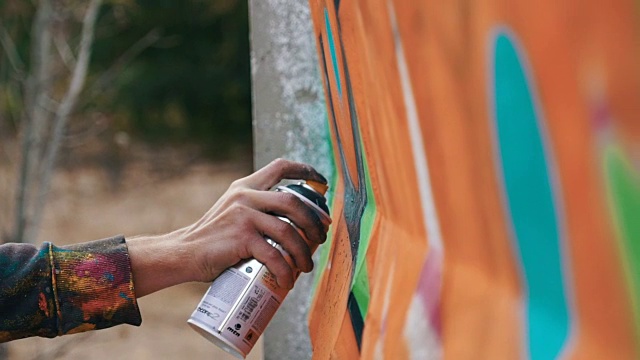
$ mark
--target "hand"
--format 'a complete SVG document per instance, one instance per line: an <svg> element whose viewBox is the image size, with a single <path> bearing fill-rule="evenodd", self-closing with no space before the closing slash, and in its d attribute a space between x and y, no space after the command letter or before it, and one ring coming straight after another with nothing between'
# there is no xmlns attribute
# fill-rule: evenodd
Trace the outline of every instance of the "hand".
<svg viewBox="0 0 640 360"><path fill-rule="evenodd" d="M310 243L322 244L326 239L326 229L317 214L295 196L289 193L268 191L283 179L301 179L318 181L326 184L326 179L309 165L278 159L251 175L235 181L226 192L204 216L192 225L165 235L136 237L127 240L132 266L136 295L140 297L169 286L188 281L211 281L227 268L242 260L254 257L263 263L276 276L279 287L293 288L295 270L287 263L281 253L266 242L265 237L269 237L281 245L292 257L298 270L308 272L313 269L310 245L291 225L278 219L275 215L280 215L290 219L300 228Z"/></svg>

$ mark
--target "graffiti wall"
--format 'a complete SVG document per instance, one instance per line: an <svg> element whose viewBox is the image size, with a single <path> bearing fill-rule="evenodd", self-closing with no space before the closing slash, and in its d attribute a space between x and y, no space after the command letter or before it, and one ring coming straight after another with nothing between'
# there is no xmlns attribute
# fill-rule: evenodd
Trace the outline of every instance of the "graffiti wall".
<svg viewBox="0 0 640 360"><path fill-rule="evenodd" d="M308 320L314 359L414 359L445 358L452 359L555 358L632 359L640 356L640 8L634 1L507 1L309 0L323 86L335 169L332 203L333 221L330 243L323 247Z"/></svg>

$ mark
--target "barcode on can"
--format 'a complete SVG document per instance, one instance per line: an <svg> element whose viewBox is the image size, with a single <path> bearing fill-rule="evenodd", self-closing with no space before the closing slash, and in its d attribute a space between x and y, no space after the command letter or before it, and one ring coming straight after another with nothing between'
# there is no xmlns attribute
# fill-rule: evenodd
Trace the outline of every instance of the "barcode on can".
<svg viewBox="0 0 640 360"><path fill-rule="evenodd" d="M249 298L246 304L243 308L243 309L244 310L239 313L239 317L241 320L247 322L250 317L253 311L254 311L258 304L258 299L255 297L249 297Z"/></svg>

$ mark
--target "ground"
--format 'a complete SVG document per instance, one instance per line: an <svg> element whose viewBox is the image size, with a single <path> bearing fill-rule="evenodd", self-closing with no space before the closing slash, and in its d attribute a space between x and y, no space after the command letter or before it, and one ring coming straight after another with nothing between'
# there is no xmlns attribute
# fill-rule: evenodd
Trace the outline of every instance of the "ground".
<svg viewBox="0 0 640 360"><path fill-rule="evenodd" d="M218 164L200 162L182 167L175 171L166 171L167 167L150 166L146 163L127 165L115 185L104 168L83 166L64 169L56 176L39 240L61 244L74 243L121 234L128 236L147 233L159 233L185 226L198 219L228 187L230 182L249 173L251 168L251 161L236 161ZM185 323L207 288L208 284L193 283L178 286L155 293L139 300L143 321L141 328L125 325L103 330L53 339L30 338L9 343L9 359L200 359L232 359L193 330ZM262 359L262 343L250 354L249 359ZM168 162L170 167L178 168Z"/></svg>

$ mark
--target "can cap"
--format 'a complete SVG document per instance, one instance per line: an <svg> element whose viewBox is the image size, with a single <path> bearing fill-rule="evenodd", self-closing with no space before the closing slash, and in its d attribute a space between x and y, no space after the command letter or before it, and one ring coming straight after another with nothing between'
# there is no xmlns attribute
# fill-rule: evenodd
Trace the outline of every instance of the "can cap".
<svg viewBox="0 0 640 360"><path fill-rule="evenodd" d="M325 195L327 190L328 190L328 185L318 182L311 180L306 180L305 183L316 191L324 196Z"/></svg>
<svg viewBox="0 0 640 360"><path fill-rule="evenodd" d="M284 187L279 187L279 189L287 189L284 191L293 191L305 198L307 200L316 205L321 210L325 213L325 216L329 217L329 209L326 202L326 199L323 194L307 183L301 181L301 182L290 184ZM326 191L327 185L319 184L325 187L319 189Z"/></svg>

